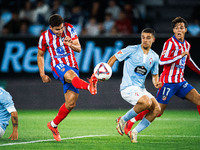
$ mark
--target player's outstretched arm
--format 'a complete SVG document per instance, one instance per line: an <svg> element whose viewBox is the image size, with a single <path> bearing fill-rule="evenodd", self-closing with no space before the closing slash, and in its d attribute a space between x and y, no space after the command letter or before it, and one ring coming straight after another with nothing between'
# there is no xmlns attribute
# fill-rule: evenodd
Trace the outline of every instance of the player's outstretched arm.
<svg viewBox="0 0 200 150"><path fill-rule="evenodd" d="M45 75L44 66L44 56L45 52L41 50L38 49L37 60L39 70L40 76L41 77L43 82L46 83L50 82L51 80L49 76Z"/></svg>
<svg viewBox="0 0 200 150"><path fill-rule="evenodd" d="M109 64L110 67L112 67L117 59L114 54L108 61L107 64Z"/></svg>
<svg viewBox="0 0 200 150"><path fill-rule="evenodd" d="M15 110L15 112L11 112L11 118L13 126L13 131L9 138L9 139L13 140L17 140L18 138L18 114Z"/></svg>

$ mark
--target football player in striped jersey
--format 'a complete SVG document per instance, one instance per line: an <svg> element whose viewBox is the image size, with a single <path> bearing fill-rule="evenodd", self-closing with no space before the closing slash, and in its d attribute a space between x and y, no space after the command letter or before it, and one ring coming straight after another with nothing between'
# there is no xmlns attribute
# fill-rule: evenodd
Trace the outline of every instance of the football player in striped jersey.
<svg viewBox="0 0 200 150"><path fill-rule="evenodd" d="M60 108L56 117L52 121L47 124L48 128L52 131L54 137L56 141L61 141L61 139L57 127L60 122L67 116L76 105L77 100L79 95L79 89L89 90L92 95L98 94L96 88L98 79L93 74L89 80L89 83L79 78L79 70L77 62L75 57L74 52L81 52L81 46L78 37L74 28L70 23L64 23L63 18L56 14L50 16L49 21L49 29L43 32L39 38L37 59L39 70L40 76L43 82L46 83L50 82L51 80L49 76L45 74L44 67L44 54L47 49L49 53L51 58L51 63L52 73L55 79L57 79L61 81L63 85L64 92L65 102Z"/></svg>

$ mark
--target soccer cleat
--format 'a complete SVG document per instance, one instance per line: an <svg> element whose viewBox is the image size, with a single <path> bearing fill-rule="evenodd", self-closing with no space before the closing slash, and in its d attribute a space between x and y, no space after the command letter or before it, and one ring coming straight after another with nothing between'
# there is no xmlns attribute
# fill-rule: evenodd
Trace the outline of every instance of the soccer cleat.
<svg viewBox="0 0 200 150"><path fill-rule="evenodd" d="M116 120L117 124L117 127L116 128L119 134L123 136L124 132L124 128L126 124L126 122L120 117L119 116Z"/></svg>
<svg viewBox="0 0 200 150"><path fill-rule="evenodd" d="M98 80L93 73L90 79L88 79L90 84L89 85L89 90L92 95L96 95L97 93L97 84Z"/></svg>
<svg viewBox="0 0 200 150"><path fill-rule="evenodd" d="M129 120L128 120L125 126L124 130L126 135L128 134L128 133L131 129L134 124L134 123Z"/></svg>
<svg viewBox="0 0 200 150"><path fill-rule="evenodd" d="M131 141L131 143L137 143L138 141L137 140L137 136L138 132L136 131L129 131L127 135L130 139Z"/></svg>
<svg viewBox="0 0 200 150"><path fill-rule="evenodd" d="M61 138L57 128L53 128L50 123L49 121L47 124L47 127L52 131L54 139L57 141L61 141Z"/></svg>

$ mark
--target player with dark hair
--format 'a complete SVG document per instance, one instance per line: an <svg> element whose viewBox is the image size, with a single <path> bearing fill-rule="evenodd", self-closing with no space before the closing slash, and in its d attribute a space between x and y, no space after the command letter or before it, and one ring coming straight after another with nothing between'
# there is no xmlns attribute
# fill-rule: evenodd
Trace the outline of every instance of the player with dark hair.
<svg viewBox="0 0 200 150"><path fill-rule="evenodd" d="M10 136L9 138L12 140L17 140L18 138L18 114L13 102L12 97L7 91L0 87L0 139L3 136L9 123L10 118L11 118L13 127L13 131Z"/></svg>
<svg viewBox="0 0 200 150"><path fill-rule="evenodd" d="M81 52L81 46L78 37L73 26L68 23L64 23L62 17L56 14L49 17L49 29L43 32L39 38L38 49L38 54L37 59L40 75L44 83L47 83L51 81L50 77L45 74L44 67L44 55L47 48L51 58L52 75L53 73L54 78L60 80L63 84L65 103L61 106L57 115L52 121L47 124L48 128L52 131L55 140L60 141L61 139L59 133L57 129L58 124L67 116L76 105L77 100L79 95L79 89L89 90L92 95L98 94L96 88L98 79L92 74L91 78L88 83L83 80L79 78L79 74L78 65L75 58L74 52Z"/></svg>
<svg viewBox="0 0 200 150"><path fill-rule="evenodd" d="M159 89L157 93L157 101L159 102L161 109L161 114L158 116L161 116L166 108L170 99L173 95L175 95L180 98L185 99L195 104L200 115L200 95L195 88L191 85L184 79L184 75L185 65L187 65L190 69L194 71L198 74L200 75L200 70L196 64L194 62L191 57L189 52L191 47L190 43L189 42L185 40L185 34L187 31L187 27L188 23L187 22L184 18L180 17L176 17L172 22L174 35L170 38L164 43L163 50L160 59L160 63L163 67L163 71L160 77L160 81L163 83L162 88ZM130 131L132 127L135 122L142 119L144 115L148 114L148 110L145 110L145 111L139 114L134 118L128 121L125 127L125 130L126 134Z"/></svg>
<svg viewBox="0 0 200 150"><path fill-rule="evenodd" d="M119 134L123 135L125 126L127 121L134 117L139 113L147 109L150 111L146 116L133 130L128 132L129 137L133 143L137 143L137 134L146 128L147 128L160 112L160 107L154 96L147 91L144 84L147 75L151 70L152 77L152 81L155 87L158 88L162 85L159 81L158 69L159 63L159 57L151 48L151 47L155 40L155 30L147 28L142 31L141 36L141 44L129 46L119 51L109 59L108 64L112 67L116 60L120 61L120 62L124 60L124 66L123 73L122 82L120 86L121 95L123 99L133 105L133 106L124 116L120 117L116 120L117 122L117 129Z"/></svg>

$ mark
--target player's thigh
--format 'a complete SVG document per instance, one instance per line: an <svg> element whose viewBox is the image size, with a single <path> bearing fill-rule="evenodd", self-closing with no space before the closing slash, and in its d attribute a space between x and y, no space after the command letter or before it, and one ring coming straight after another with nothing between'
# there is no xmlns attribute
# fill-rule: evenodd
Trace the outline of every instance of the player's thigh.
<svg viewBox="0 0 200 150"><path fill-rule="evenodd" d="M147 97L151 95L145 90L144 90L139 87L135 86L131 86L129 87L128 87L125 89L121 91L121 95L124 100L133 105L136 105L140 99L145 99L143 98ZM152 97L148 97L150 98Z"/></svg>
<svg viewBox="0 0 200 150"><path fill-rule="evenodd" d="M70 109L70 108L74 108L76 105L76 103L78 99L79 94L73 91L69 90L67 90L67 91L64 95L65 99L65 103L66 107Z"/></svg>
<svg viewBox="0 0 200 150"><path fill-rule="evenodd" d="M73 70L69 70L64 74L64 78L67 83L71 83L73 78L78 76Z"/></svg>
<svg viewBox="0 0 200 150"><path fill-rule="evenodd" d="M58 64L54 67L53 72L53 74L56 79L58 79L58 78L63 82L71 83L72 79L77 76L79 76L79 72L78 69L71 67L65 64Z"/></svg>
<svg viewBox="0 0 200 150"><path fill-rule="evenodd" d="M185 98L193 103L197 105L200 105L200 95L197 91L196 89L192 89L191 91L186 94Z"/></svg>

